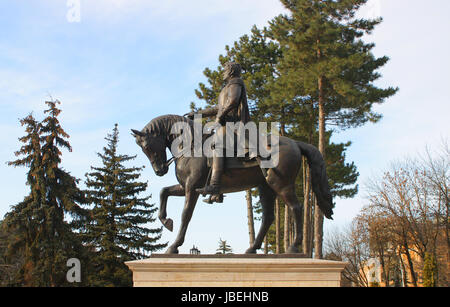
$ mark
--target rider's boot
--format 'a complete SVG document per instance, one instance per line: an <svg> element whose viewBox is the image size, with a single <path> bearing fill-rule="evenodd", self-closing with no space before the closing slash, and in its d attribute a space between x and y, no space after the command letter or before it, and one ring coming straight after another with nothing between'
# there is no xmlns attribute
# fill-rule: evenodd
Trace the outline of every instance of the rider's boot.
<svg viewBox="0 0 450 307"><path fill-rule="evenodd" d="M224 169L224 158L215 156L214 158L213 156L212 173L211 180L209 185L204 188L200 188L195 190L203 195L205 195L209 194L216 197L211 197L211 200L219 200L220 198L221 177Z"/></svg>

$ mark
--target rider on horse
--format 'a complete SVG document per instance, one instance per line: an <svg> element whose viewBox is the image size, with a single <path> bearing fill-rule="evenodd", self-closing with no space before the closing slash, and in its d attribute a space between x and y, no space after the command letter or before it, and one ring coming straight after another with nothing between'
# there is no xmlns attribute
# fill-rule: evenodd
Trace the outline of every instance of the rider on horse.
<svg viewBox="0 0 450 307"><path fill-rule="evenodd" d="M213 158L212 169L212 174L210 183L204 188L196 190L202 194L211 194L209 202L221 202L223 196L220 194L221 186L221 177L224 171L224 166L225 162L224 153L225 148L223 142L226 138L226 123L231 122L234 124L240 121L244 124L250 121L249 111L247 101L245 84L241 78L241 68L240 64L233 62L229 62L224 65L223 78L226 84L220 93L217 106L199 111L197 114L209 117L216 116L216 123L220 126L216 130L216 139L222 140L222 142L216 142ZM193 117L194 113L187 113L188 117Z"/></svg>

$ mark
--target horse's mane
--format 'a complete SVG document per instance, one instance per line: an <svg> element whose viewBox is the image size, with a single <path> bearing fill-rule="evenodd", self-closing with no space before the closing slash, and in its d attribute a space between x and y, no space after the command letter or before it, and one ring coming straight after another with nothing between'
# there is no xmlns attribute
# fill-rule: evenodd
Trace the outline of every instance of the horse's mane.
<svg viewBox="0 0 450 307"><path fill-rule="evenodd" d="M168 136L170 133L173 125L178 122L183 122L188 123L191 128L193 127L193 121L186 117L177 115L169 114L170 115L165 115L157 117L152 120L143 128L142 132L147 133L152 133L157 135L161 135Z"/></svg>

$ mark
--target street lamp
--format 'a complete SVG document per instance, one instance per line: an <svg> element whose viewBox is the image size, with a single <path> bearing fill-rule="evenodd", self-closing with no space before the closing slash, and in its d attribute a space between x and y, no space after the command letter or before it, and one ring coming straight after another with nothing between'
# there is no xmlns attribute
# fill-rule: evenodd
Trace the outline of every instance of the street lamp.
<svg viewBox="0 0 450 307"><path fill-rule="evenodd" d="M201 253L199 249L193 245L193 247L194 248L190 249L190 254L193 255L199 255Z"/></svg>

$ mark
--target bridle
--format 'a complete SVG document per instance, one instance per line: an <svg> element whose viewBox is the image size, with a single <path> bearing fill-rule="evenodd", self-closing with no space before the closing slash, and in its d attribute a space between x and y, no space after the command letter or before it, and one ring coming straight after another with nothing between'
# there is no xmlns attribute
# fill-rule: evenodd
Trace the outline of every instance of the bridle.
<svg viewBox="0 0 450 307"><path fill-rule="evenodd" d="M182 151L181 153L178 157L172 156L172 158L171 158L165 162L166 167L169 167L170 165L181 157L183 157L185 152L187 152L186 149L183 153Z"/></svg>
<svg viewBox="0 0 450 307"><path fill-rule="evenodd" d="M175 158L173 155L172 158L171 158L167 161L165 162L165 166L168 168L172 163L178 159L179 158Z"/></svg>
<svg viewBox="0 0 450 307"><path fill-rule="evenodd" d="M170 159L165 161L164 164L165 167L169 168L171 164L177 160L184 155L184 152L182 152L179 156L179 157L172 156ZM152 151L148 148L149 146L148 144L145 149L147 151Z"/></svg>

